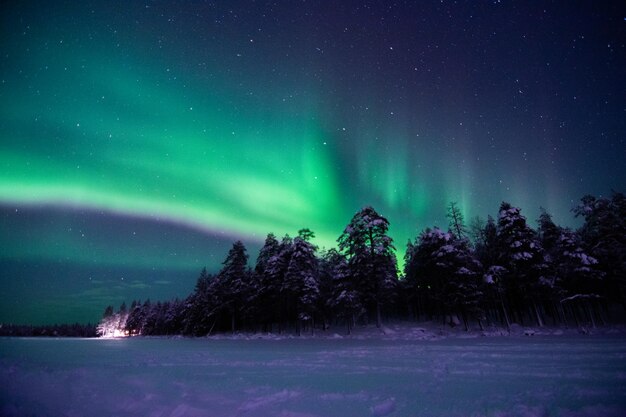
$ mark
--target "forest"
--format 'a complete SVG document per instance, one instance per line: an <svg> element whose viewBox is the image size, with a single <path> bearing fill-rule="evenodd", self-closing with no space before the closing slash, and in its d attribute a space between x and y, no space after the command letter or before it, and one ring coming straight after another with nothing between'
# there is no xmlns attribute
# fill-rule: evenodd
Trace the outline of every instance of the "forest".
<svg viewBox="0 0 626 417"><path fill-rule="evenodd" d="M97 337L97 326L91 323L87 324L73 323L75 324L62 324L42 325L38 326L28 325L4 324L0 325L0 337L75 337L86 338Z"/></svg>
<svg viewBox="0 0 626 417"><path fill-rule="evenodd" d="M427 228L407 244L403 271L398 271L395 244L388 235L389 221L369 206L355 214L337 240L337 249L321 251L312 243L314 232L302 228L296 237L284 236L281 240L269 233L252 268L245 245L240 240L234 243L217 274L211 274L202 269L192 294L186 298L162 302L134 301L128 307L124 302L117 311L109 305L97 330L100 336L143 335L178 335L201 336L227 332L265 332L298 334L341 329L348 335L357 324L375 324L380 327L385 320L433 321L466 329L493 327L509 328L514 323L526 326L595 326L623 320L626 315L626 196L614 191L610 197L584 196L572 212L584 221L576 231L556 225L544 209L533 229L519 208L503 201L495 218L473 218L467 224L456 204L450 202L447 213L449 229Z"/></svg>

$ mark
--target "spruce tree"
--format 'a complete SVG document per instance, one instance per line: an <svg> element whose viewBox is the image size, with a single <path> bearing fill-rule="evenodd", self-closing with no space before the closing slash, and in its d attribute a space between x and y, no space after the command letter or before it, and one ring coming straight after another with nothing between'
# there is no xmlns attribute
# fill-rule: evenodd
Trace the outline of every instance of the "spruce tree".
<svg viewBox="0 0 626 417"><path fill-rule="evenodd" d="M599 267L605 276L607 294L611 300L620 303L626 311L626 196L621 193L614 192L610 198L599 198L589 195L583 197L580 204L573 211L577 217L583 217L585 221L581 228L580 233L585 250L599 262Z"/></svg>
<svg viewBox="0 0 626 417"><path fill-rule="evenodd" d="M462 239L466 238L467 233L467 229L464 221L464 217L461 211L457 206L456 202L450 202L447 208L447 214L446 216L449 220L449 228L454 234L458 239Z"/></svg>
<svg viewBox="0 0 626 417"><path fill-rule="evenodd" d="M345 256L333 249L330 249L322 260L325 266L330 288L326 290L330 295L327 304L335 316L346 324L347 328L347 332L349 335L357 319L366 312L365 311L360 299L360 294L354 286L354 282L351 278L347 260Z"/></svg>
<svg viewBox="0 0 626 417"><path fill-rule="evenodd" d="M261 275L265 273L266 268L269 261L272 257L278 254L280 245L278 241L273 233L269 233L266 238L263 246L260 250L255 267L255 272Z"/></svg>
<svg viewBox="0 0 626 417"><path fill-rule="evenodd" d="M543 319L540 309L541 302L544 294L550 292L550 281L546 279L547 266L543 251L536 232L527 225L526 218L522 215L520 209L512 206L506 202L502 202L498 216L498 265L506 265L508 273L505 280L505 287L512 303L516 306L521 320L524 306L529 306L539 326L543 326Z"/></svg>
<svg viewBox="0 0 626 417"><path fill-rule="evenodd" d="M347 256L350 275L361 296L361 303L365 306L370 316L374 314L376 318L376 323L379 328L382 324L381 310L383 305L391 302L397 281L396 261L392 239L387 234L389 226L389 222L372 208L368 206L357 212L338 239L339 249Z"/></svg>
<svg viewBox="0 0 626 417"><path fill-rule="evenodd" d="M184 304L184 309L186 313L182 323L185 333L199 336L208 334L216 322L216 307L218 303L216 296L216 281L212 275L207 272L206 268L203 268L197 280L194 291L187 299Z"/></svg>
<svg viewBox="0 0 626 417"><path fill-rule="evenodd" d="M289 315L295 315L297 326L297 331L300 332L300 322L310 322L314 319L315 309L319 295L319 288L317 280L317 260L314 246L298 235L293 241L290 260L282 283L281 294L287 304Z"/></svg>
<svg viewBox="0 0 626 417"><path fill-rule="evenodd" d="M218 295L222 309L227 310L230 317L231 331L234 333L236 329L236 318L239 314L248 295L249 285L249 274L247 268L247 263L248 257L245 246L241 241L236 241L229 251L222 268L217 277L219 291Z"/></svg>
<svg viewBox="0 0 626 417"><path fill-rule="evenodd" d="M480 304L482 295L481 282L481 265L474 257L469 247L467 239L460 239L450 232L446 233L437 228L422 231L417 245L411 245L410 258L405 269L408 281L413 290L414 298L421 299L421 303L431 314L436 311L440 316L448 319L451 323L455 323L459 315L463 320L467 330L469 317L477 319L481 325L484 316Z"/></svg>
<svg viewBox="0 0 626 417"><path fill-rule="evenodd" d="M599 262L583 248L578 234L568 229L562 229L554 253L554 263L558 286L562 289L561 294L567 297L560 301L573 311L574 318L578 321L578 317L587 317L595 328L597 315L601 320L602 318L598 313L597 301L604 298L602 280L605 273L599 269ZM578 315L575 310L583 311ZM561 310L563 316L565 311Z"/></svg>
<svg viewBox="0 0 626 417"><path fill-rule="evenodd" d="M486 222L482 218L478 216L474 216L470 221L468 234L474 246L475 247L485 244L485 230Z"/></svg>
<svg viewBox="0 0 626 417"><path fill-rule="evenodd" d="M545 209L541 208L541 213L538 221L539 225L538 234L543 248L548 255L551 255L553 251L556 248L562 229L553 222L552 217Z"/></svg>
<svg viewBox="0 0 626 417"><path fill-rule="evenodd" d="M289 320L289 308L288 301L281 293L286 274L290 263L293 250L293 240L289 235L285 235L279 245L277 253L268 260L267 266L265 272L265 279L263 289L266 293L265 300L269 300L268 309L271 310L270 315L274 321L278 321L280 325L279 331L282 331L282 327L285 322Z"/></svg>

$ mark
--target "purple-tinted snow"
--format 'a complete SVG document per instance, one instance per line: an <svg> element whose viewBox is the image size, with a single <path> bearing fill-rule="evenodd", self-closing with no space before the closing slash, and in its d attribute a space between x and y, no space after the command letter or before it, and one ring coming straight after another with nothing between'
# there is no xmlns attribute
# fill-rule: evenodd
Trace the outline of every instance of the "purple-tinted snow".
<svg viewBox="0 0 626 417"><path fill-rule="evenodd" d="M45 339L0 339L0 415L5 416L250 416L310 416L565 416L626 416L626 339L622 333L589 336L555 330L550 333L520 328L513 336L482 337L475 333L458 332L444 337L435 330L411 326L384 329L386 334L374 337L367 333L358 333L349 338L330 333L329 337L276 339L270 336L202 339L156 339L142 338L107 340Z"/></svg>

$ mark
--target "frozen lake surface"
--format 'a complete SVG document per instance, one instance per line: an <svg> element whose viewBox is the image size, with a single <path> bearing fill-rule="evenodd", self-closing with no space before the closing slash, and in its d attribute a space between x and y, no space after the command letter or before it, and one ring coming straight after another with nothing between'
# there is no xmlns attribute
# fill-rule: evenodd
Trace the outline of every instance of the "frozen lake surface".
<svg viewBox="0 0 626 417"><path fill-rule="evenodd" d="M626 416L626 339L622 336L563 336L455 338L434 340L334 339L233 340L195 339L0 339L0 415L5 416L217 416L281 416L286 417L349 416L543 416Z"/></svg>

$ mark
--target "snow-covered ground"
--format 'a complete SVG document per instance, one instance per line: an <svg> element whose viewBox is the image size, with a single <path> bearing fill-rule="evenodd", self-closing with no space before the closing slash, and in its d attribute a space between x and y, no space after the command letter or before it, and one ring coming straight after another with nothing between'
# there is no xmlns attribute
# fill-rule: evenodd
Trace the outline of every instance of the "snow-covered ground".
<svg viewBox="0 0 626 417"><path fill-rule="evenodd" d="M500 416L569 416L626 416L626 338L622 331L591 335L554 331L527 337L521 328L511 336L483 337L476 333L455 332L448 334L421 327L390 327L378 338L370 331L362 331L349 338L331 334L327 337L284 338L248 336L194 339L174 338L90 339L0 339L0 416L217 416L271 416L294 417L331 416Z"/></svg>

